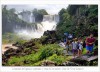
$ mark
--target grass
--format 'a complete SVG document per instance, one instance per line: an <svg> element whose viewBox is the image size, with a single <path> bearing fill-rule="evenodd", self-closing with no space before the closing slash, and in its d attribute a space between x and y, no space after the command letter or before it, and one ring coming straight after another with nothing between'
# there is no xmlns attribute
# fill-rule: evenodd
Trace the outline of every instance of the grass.
<svg viewBox="0 0 100 72"><path fill-rule="evenodd" d="M11 43L20 42L18 43L23 43L28 40L23 40L22 38L18 37L18 35L14 33L5 33L7 34L3 34L2 37L2 43L4 44Z"/></svg>

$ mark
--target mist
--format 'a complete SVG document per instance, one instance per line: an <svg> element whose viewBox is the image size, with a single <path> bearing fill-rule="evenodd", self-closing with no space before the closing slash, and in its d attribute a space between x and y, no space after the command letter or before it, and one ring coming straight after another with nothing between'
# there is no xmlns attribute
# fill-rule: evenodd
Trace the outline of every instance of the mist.
<svg viewBox="0 0 100 72"><path fill-rule="evenodd" d="M56 24L58 23L54 21L50 22L48 21L45 21L41 22L41 24L37 24L37 29L35 30L23 29L19 30L15 30L15 33L21 38L27 40L29 40L33 38L39 38L44 35L43 34L43 33L48 30L55 30L56 28Z"/></svg>

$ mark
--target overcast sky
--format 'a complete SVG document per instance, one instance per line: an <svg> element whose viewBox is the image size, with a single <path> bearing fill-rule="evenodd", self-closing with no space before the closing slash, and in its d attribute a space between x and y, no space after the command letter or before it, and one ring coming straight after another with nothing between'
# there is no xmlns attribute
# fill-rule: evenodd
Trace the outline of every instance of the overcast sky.
<svg viewBox="0 0 100 72"><path fill-rule="evenodd" d="M31 11L35 8L40 9L44 9L50 14L58 14L59 11L63 8L67 8L69 6L65 4L61 5L51 4L47 4L49 5L7 5L8 9L15 8L17 10L15 11L21 12L19 11L27 10Z"/></svg>

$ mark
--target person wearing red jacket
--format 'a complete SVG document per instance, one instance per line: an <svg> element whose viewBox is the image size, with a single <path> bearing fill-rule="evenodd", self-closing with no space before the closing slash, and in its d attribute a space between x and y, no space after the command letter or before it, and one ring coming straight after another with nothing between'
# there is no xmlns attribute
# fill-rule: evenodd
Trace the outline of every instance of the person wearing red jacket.
<svg viewBox="0 0 100 72"><path fill-rule="evenodd" d="M85 43L86 41L86 45L87 53L89 53L93 52L94 45L95 41L95 37L94 39L92 32L88 38L87 36Z"/></svg>

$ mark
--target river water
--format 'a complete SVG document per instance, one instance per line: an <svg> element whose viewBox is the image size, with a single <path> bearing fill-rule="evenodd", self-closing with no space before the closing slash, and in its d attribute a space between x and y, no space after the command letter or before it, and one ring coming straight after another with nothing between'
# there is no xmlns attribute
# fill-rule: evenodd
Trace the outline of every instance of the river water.
<svg viewBox="0 0 100 72"><path fill-rule="evenodd" d="M9 47L15 49L17 49L17 47L11 45L13 44L2 44L2 53L3 55L5 51L9 49L9 48L8 49L4 47L8 47Z"/></svg>

